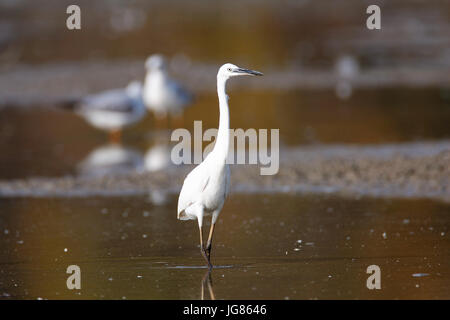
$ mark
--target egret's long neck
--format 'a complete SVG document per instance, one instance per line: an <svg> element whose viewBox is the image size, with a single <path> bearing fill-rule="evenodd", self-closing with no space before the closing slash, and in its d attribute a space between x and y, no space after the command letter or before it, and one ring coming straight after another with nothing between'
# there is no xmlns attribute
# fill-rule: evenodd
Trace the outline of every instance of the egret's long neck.
<svg viewBox="0 0 450 320"><path fill-rule="evenodd" d="M221 78L217 78L217 88L218 94L220 115L219 124L218 134L216 142L213 151L221 160L225 161L228 155L229 143L229 116L228 97L226 94L226 79Z"/></svg>

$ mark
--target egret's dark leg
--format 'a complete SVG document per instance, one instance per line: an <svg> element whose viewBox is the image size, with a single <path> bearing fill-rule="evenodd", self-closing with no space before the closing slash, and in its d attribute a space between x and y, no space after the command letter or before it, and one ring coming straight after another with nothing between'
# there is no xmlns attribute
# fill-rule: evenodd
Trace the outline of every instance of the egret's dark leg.
<svg viewBox="0 0 450 320"><path fill-rule="evenodd" d="M206 246L206 249L205 249L208 260L210 261L210 255L212 244L213 233L214 233L215 222L213 223L212 221L211 225L209 235ZM212 268L212 264L210 263L209 262L210 268Z"/></svg>
<svg viewBox="0 0 450 320"><path fill-rule="evenodd" d="M213 267L212 266L209 259L206 254L206 250L205 250L203 242L202 227L200 226L199 225L200 242L200 250L202 255L206 261L208 265L209 268Z"/></svg>

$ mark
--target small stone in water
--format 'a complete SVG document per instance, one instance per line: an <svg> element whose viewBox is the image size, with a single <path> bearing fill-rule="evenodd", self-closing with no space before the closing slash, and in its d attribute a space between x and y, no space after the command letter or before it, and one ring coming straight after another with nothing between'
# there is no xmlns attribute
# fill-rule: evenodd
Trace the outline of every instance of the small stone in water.
<svg viewBox="0 0 450 320"><path fill-rule="evenodd" d="M411 275L414 277L423 277L428 276L431 274L427 273L415 273Z"/></svg>

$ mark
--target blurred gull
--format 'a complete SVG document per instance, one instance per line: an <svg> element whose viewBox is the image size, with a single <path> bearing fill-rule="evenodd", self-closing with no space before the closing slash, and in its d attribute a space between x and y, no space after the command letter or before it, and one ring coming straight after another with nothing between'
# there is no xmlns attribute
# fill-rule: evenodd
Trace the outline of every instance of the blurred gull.
<svg viewBox="0 0 450 320"><path fill-rule="evenodd" d="M359 73L359 64L356 58L349 55L345 55L338 58L335 64L335 72L337 76L337 83L335 88L336 94L339 98L344 99L349 98L352 94L353 89L351 82L356 78Z"/></svg>
<svg viewBox="0 0 450 320"><path fill-rule="evenodd" d="M109 20L111 29L118 33L125 32L129 32L142 27L146 23L147 17L146 12L132 7L125 7L118 5L111 8L110 21Z"/></svg>
<svg viewBox="0 0 450 320"><path fill-rule="evenodd" d="M119 142L122 128L135 123L142 119L146 112L142 97L142 87L141 83L137 81L133 81L125 89L116 89L105 91L100 93L87 96L72 104L72 106L78 114L85 118L88 123L97 128L110 132L110 140Z"/></svg>
<svg viewBox="0 0 450 320"><path fill-rule="evenodd" d="M169 77L166 60L162 55L156 54L149 57L146 61L145 66L147 70L143 92L143 99L145 104L148 109L154 112L155 116L159 119L172 115L176 116L180 116L186 107L191 104L193 99L191 94L187 91L178 83Z"/></svg>

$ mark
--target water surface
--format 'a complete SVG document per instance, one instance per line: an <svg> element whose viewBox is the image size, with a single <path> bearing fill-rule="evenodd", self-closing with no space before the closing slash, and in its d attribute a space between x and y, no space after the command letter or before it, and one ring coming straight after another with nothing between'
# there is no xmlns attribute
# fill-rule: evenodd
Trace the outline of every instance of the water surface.
<svg viewBox="0 0 450 320"><path fill-rule="evenodd" d="M198 247L197 223L176 221L176 197L168 196L165 204L156 206L146 197L42 199L13 198L0 200L0 291L4 298L46 299L201 299L210 297L209 287L216 299L319 299L335 298L356 299L378 298L393 299L425 299L450 298L450 240L449 236L450 205L428 200L386 200L365 198L343 199L329 196L267 195L233 195L226 204L216 229L212 263L219 267L211 272L212 283L203 280L207 272ZM73 264L80 266L82 275L82 288L79 292L66 289L66 268ZM381 290L368 290L366 268L373 264L379 265L382 275Z"/></svg>

